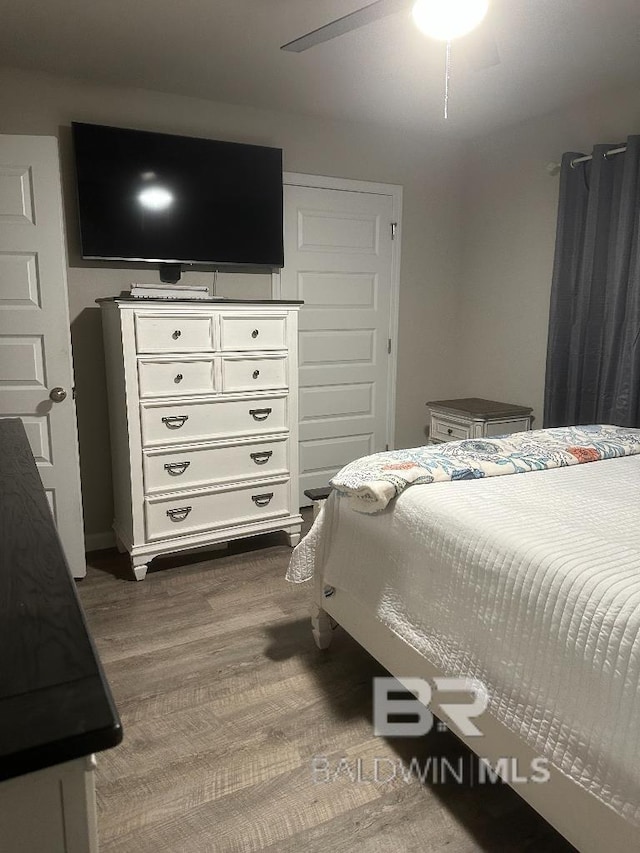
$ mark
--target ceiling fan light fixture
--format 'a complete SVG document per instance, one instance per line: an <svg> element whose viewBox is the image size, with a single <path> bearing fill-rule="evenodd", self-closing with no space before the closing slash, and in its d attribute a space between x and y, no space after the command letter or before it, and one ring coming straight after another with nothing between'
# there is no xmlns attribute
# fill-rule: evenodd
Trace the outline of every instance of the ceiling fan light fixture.
<svg viewBox="0 0 640 853"><path fill-rule="evenodd" d="M417 0L413 7L412 13L414 21L419 29L426 35L438 40L449 41L465 35L473 30L483 21L488 9L488 0Z"/></svg>

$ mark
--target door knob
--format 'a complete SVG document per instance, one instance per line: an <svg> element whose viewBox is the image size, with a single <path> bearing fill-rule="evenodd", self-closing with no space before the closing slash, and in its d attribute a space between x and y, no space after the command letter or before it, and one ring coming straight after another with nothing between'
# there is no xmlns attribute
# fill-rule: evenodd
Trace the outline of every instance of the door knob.
<svg viewBox="0 0 640 853"><path fill-rule="evenodd" d="M61 402L65 400L67 396L67 392L64 388L60 387L55 387L50 391L49 395L50 399L54 402Z"/></svg>

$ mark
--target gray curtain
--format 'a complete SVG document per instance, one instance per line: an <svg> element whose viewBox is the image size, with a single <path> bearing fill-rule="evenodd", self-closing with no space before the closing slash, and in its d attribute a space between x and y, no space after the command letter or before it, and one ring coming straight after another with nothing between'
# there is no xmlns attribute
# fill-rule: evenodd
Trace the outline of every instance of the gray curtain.
<svg viewBox="0 0 640 853"><path fill-rule="evenodd" d="M562 162L556 243L550 310L545 392L544 425L548 427L576 424L603 423L640 427L640 138L631 135L626 142L628 152L606 158L606 152L625 143L602 144L594 147L592 161L571 167L571 160L582 155L575 152L565 153Z"/></svg>

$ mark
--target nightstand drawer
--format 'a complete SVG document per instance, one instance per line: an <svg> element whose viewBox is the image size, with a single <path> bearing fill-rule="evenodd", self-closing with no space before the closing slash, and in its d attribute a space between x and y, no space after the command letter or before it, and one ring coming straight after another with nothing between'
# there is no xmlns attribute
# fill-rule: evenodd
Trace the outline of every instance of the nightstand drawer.
<svg viewBox="0 0 640 853"><path fill-rule="evenodd" d="M528 431L531 429L531 419L527 417L525 418L497 421L487 423L484 435L488 437L494 437L507 435L519 432Z"/></svg>
<svg viewBox="0 0 640 853"><path fill-rule="evenodd" d="M289 510L289 480L277 483L260 483L239 488L208 491L188 492L160 498L147 498L145 502L147 538L153 540L178 537L213 529L233 526L287 514Z"/></svg>
<svg viewBox="0 0 640 853"><path fill-rule="evenodd" d="M222 392L256 391L287 387L287 360L285 356L280 357L236 358L222 357Z"/></svg>
<svg viewBox="0 0 640 853"><path fill-rule="evenodd" d="M472 430L470 424L457 421L441 415L431 415L430 439L441 442L467 439L472 436Z"/></svg>
<svg viewBox="0 0 640 853"><path fill-rule="evenodd" d="M220 319L220 348L224 351L230 351L284 349L286 345L286 322L285 317L263 317L227 316L223 315Z"/></svg>
<svg viewBox="0 0 640 853"><path fill-rule="evenodd" d="M214 358L200 359L169 360L161 359L142 359L138 360L139 389L141 398L178 396L211 393L215 390L214 371Z"/></svg>
<svg viewBox="0 0 640 853"><path fill-rule="evenodd" d="M150 353L195 352L209 351L213 349L213 316L196 317L175 315L170 317L163 316L135 314L136 349L137 353Z"/></svg>
<svg viewBox="0 0 640 853"><path fill-rule="evenodd" d="M235 444L188 446L181 448L144 451L143 459L145 494L152 494L253 479L260 477L288 475L288 443L286 439L268 439Z"/></svg>

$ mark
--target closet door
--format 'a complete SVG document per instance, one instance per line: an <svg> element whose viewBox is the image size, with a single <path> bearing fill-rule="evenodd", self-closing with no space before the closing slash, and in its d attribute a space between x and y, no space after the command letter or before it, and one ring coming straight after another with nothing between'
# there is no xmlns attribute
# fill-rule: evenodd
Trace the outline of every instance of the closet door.
<svg viewBox="0 0 640 853"><path fill-rule="evenodd" d="M305 300L300 312L299 341L300 505L309 504L303 493L305 489L323 487L344 464L358 457L380 451L392 443L395 367L393 359L396 320L393 310L395 254L398 250L393 224L397 216L391 187L385 192L358 191L287 184L285 178L285 265L281 277L281 297Z"/></svg>

